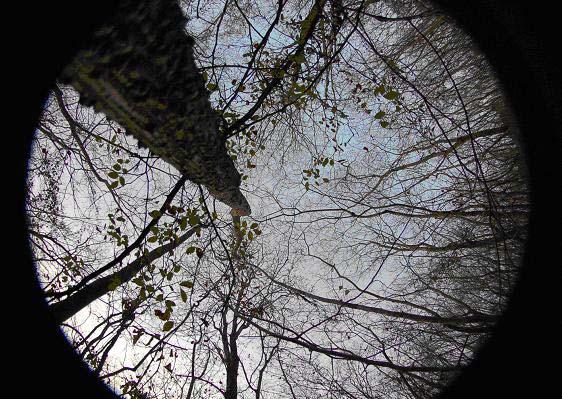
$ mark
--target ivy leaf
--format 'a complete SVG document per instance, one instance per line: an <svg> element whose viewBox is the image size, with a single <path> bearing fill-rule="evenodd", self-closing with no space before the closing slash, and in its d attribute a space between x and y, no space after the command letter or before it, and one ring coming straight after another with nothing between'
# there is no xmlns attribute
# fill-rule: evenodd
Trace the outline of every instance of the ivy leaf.
<svg viewBox="0 0 562 399"><path fill-rule="evenodd" d="M199 216L194 213L192 213L189 217L189 222L190 226L194 226L200 223L200 219Z"/></svg>
<svg viewBox="0 0 562 399"><path fill-rule="evenodd" d="M162 328L162 331L166 332L171 330L173 328L174 324L175 323L171 321L167 321L166 324L165 322Z"/></svg>
<svg viewBox="0 0 562 399"><path fill-rule="evenodd" d="M144 284L144 279L142 277L138 277L131 280L131 281L137 285L143 287L145 283Z"/></svg>
<svg viewBox="0 0 562 399"><path fill-rule="evenodd" d="M308 35L309 31L312 27L312 23L318 14L320 10L319 6L315 4L311 9L309 13L305 19L301 23L301 28L299 33L299 37L297 43L301 45L304 44L306 36Z"/></svg>
<svg viewBox="0 0 562 399"><path fill-rule="evenodd" d="M193 286L193 282L189 281L184 281L180 283L180 287L181 286L191 289Z"/></svg>
<svg viewBox="0 0 562 399"><path fill-rule="evenodd" d="M113 291L121 284L121 279L117 276L115 277L114 277L108 286L108 290Z"/></svg>
<svg viewBox="0 0 562 399"><path fill-rule="evenodd" d="M154 219L156 219L160 217L161 216L161 212L157 210L152 210L154 211L149 212L149 215Z"/></svg>
<svg viewBox="0 0 562 399"><path fill-rule="evenodd" d="M398 97L399 93L395 91L391 90L392 91L387 92L383 97L389 100L394 100Z"/></svg>

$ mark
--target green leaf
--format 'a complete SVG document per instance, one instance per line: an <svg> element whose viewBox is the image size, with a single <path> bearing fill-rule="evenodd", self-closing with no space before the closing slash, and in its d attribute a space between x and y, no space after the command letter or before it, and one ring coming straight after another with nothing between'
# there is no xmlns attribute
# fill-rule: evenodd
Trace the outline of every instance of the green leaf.
<svg viewBox="0 0 562 399"><path fill-rule="evenodd" d="M147 242L152 243L156 242L158 239L158 237L156 236L152 236L148 238L147 241Z"/></svg>
<svg viewBox="0 0 562 399"><path fill-rule="evenodd" d="M299 37L297 43L301 45L304 44L306 36L308 35L309 31L312 27L312 23L320 11L320 7L316 4L314 4L306 18L301 22L301 28L299 33ZM323 7L323 2L320 3Z"/></svg>
<svg viewBox="0 0 562 399"><path fill-rule="evenodd" d="M386 128L389 126L389 122L385 121L381 121L380 123L381 127Z"/></svg>
<svg viewBox="0 0 562 399"><path fill-rule="evenodd" d="M303 52L300 52L300 53L292 55L289 58L294 62L298 64L302 64L305 60L305 57ZM302 91L301 89L300 91Z"/></svg>
<svg viewBox="0 0 562 399"><path fill-rule="evenodd" d="M120 176L122 177L119 177L119 182L121 185L122 186L126 185L125 184L125 180L124 177Z"/></svg>
<svg viewBox="0 0 562 399"><path fill-rule="evenodd" d="M180 294L181 298L184 303L187 302L188 297L187 296L186 292L180 288Z"/></svg>
<svg viewBox="0 0 562 399"><path fill-rule="evenodd" d="M121 165L118 163L117 163L113 165L113 169L117 171L121 170Z"/></svg>
<svg viewBox="0 0 562 399"><path fill-rule="evenodd" d="M385 98L389 100L394 100L398 97L399 93L395 91L392 90L388 92L384 95L384 99Z"/></svg>
<svg viewBox="0 0 562 399"><path fill-rule="evenodd" d="M112 182L110 185L109 183L109 188L112 189L114 189L118 187L119 183L118 181L116 181Z"/></svg>
<svg viewBox="0 0 562 399"><path fill-rule="evenodd" d="M253 222L250 226L251 229L256 229L258 226L258 224L254 222L254 224Z"/></svg>
<svg viewBox="0 0 562 399"><path fill-rule="evenodd" d="M138 277L131 280L131 281L137 285L140 286L144 286L145 282L144 284L144 279L142 277Z"/></svg>
<svg viewBox="0 0 562 399"><path fill-rule="evenodd" d="M186 229L187 228L187 224L188 222L187 217L183 217L180 221L180 227L182 231Z"/></svg>
<svg viewBox="0 0 562 399"><path fill-rule="evenodd" d="M196 247L190 246L192 247L188 247L186 251L186 255L187 253L188 255L194 253L196 251Z"/></svg>
<svg viewBox="0 0 562 399"><path fill-rule="evenodd" d="M113 179L117 179L119 175L118 174L117 172L113 171L112 171L108 173L108 176Z"/></svg>
<svg viewBox="0 0 562 399"><path fill-rule="evenodd" d="M200 223L200 219L199 216L194 213L192 213L189 217L189 222L190 226L194 226Z"/></svg>
<svg viewBox="0 0 562 399"><path fill-rule="evenodd" d="M374 117L376 118L374 119L380 119L386 115L387 114L383 111L379 111Z"/></svg>
<svg viewBox="0 0 562 399"><path fill-rule="evenodd" d="M215 91L218 87L218 85L214 83L208 83L207 86L206 86L208 90L212 92L213 91Z"/></svg>
<svg viewBox="0 0 562 399"><path fill-rule="evenodd" d="M110 283L107 288L109 289L107 290L114 291L121 283L121 279L117 276L115 276Z"/></svg>
<svg viewBox="0 0 562 399"><path fill-rule="evenodd" d="M166 300L165 303L167 307L171 307L176 306L176 303L175 302L170 300Z"/></svg>
<svg viewBox="0 0 562 399"><path fill-rule="evenodd" d="M157 219L157 218L161 217L161 212L157 210L152 210L154 211L149 212L149 214L153 219Z"/></svg>
<svg viewBox="0 0 562 399"><path fill-rule="evenodd" d="M173 328L174 324L175 323L171 321L167 321L166 324L165 322L162 328L162 331L166 332L171 330Z"/></svg>
<svg viewBox="0 0 562 399"><path fill-rule="evenodd" d="M193 288L193 282L191 281L184 281L180 283L180 286L182 286L190 289Z"/></svg>

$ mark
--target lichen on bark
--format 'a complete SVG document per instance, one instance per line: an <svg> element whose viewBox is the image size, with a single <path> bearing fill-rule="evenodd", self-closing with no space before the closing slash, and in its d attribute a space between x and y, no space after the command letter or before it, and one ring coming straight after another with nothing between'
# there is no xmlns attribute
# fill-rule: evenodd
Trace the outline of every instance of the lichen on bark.
<svg viewBox="0 0 562 399"><path fill-rule="evenodd" d="M176 168L190 180L207 188L214 197L232 208L232 213L238 215L249 215L251 211L248 202L240 190L241 177L226 150L225 139L219 132L219 121L216 113L211 106L205 82L196 65L193 50L193 39L184 32L185 18L175 0L162 0L156 1L139 0L120 2L114 15L104 23L61 74L60 82L71 85L79 92L81 104L93 107L121 125L127 133L135 137L141 147L147 147L156 155Z"/></svg>

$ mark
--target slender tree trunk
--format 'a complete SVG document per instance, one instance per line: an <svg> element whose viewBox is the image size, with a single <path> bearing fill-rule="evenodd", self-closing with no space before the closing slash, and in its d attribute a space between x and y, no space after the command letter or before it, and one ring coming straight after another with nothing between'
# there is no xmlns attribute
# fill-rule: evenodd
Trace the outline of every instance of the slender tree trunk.
<svg viewBox="0 0 562 399"><path fill-rule="evenodd" d="M234 344L234 348L231 347L231 354L230 358L226 361L226 384L225 399L236 399L237 397L238 388L237 384L239 364L239 358L237 352L236 344Z"/></svg>
<svg viewBox="0 0 562 399"><path fill-rule="evenodd" d="M175 241L161 246L140 257L121 269L113 273L98 279L82 288L77 292L69 297L50 306L56 321L60 324L94 301L123 284L129 281L147 265L159 258L166 253L174 249L191 237L197 229L193 227Z"/></svg>

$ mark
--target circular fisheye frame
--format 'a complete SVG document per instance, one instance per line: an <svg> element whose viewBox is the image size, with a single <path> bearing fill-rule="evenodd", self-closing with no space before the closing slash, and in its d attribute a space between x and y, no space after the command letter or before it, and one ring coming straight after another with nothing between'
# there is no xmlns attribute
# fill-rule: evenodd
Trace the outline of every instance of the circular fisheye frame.
<svg viewBox="0 0 562 399"><path fill-rule="evenodd" d="M516 112L484 53L451 16L433 2L413 0L345 0L232 2L159 0L121 2L62 69L45 102L33 138L27 173L25 206L30 245L38 279L50 313L78 357L113 393L126 398L428 398L443 394L474 360L493 334L518 283L528 238L531 207L531 180Z"/></svg>

